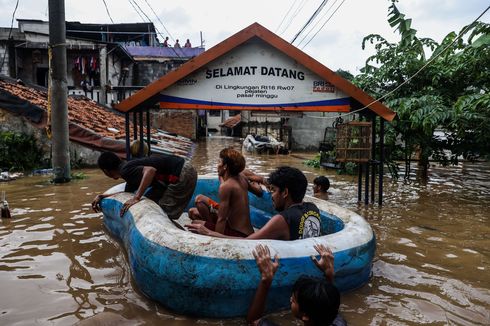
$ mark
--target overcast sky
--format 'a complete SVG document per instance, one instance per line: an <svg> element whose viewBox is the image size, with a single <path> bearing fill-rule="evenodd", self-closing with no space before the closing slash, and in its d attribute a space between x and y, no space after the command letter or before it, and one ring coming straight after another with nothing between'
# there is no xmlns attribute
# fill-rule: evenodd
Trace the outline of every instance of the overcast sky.
<svg viewBox="0 0 490 326"><path fill-rule="evenodd" d="M135 2L144 11L163 35L170 33L172 39L178 38L182 45L188 37L194 45L200 45L200 32L203 32L206 50L256 21L288 41L292 39L322 2L322 0L179 0L170 1L158 0L105 0L114 23L144 22L135 9ZM368 56L373 53L372 49L366 51L361 49L362 37L373 33L380 34L390 40L397 40L398 36L387 23L387 15L390 2L386 0L329 0L312 25L318 24L299 46L300 36L294 44L323 64L334 70L341 68L357 74ZM460 32L461 28L471 22L490 5L490 0L400 0L398 4L400 11L413 20L412 27L418 30L418 37L430 37L439 42L450 31ZM112 23L102 0L65 0L66 20L88 23ZM48 20L48 0L20 0L15 18ZM9 27L16 0L0 0L1 13L0 18L0 27ZM311 41L306 44L337 8L332 17ZM490 22L490 12L480 19L485 22ZM153 12L152 8L163 23L168 32L164 28ZM18 24L14 20L14 28Z"/></svg>

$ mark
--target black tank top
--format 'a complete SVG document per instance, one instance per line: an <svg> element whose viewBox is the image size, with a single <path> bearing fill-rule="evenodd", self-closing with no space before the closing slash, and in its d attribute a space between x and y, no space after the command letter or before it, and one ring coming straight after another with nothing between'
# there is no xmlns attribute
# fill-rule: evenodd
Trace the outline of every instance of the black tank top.
<svg viewBox="0 0 490 326"><path fill-rule="evenodd" d="M309 202L305 202L300 204L294 204L279 214L285 218L285 220L289 226L290 236L290 240L303 239L313 237L317 237L321 235L321 223L319 209L315 204Z"/></svg>

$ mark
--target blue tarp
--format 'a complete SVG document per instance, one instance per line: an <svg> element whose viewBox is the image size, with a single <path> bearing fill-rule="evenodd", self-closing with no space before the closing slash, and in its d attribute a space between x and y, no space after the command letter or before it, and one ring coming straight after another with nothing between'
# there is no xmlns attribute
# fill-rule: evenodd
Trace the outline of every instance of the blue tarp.
<svg viewBox="0 0 490 326"><path fill-rule="evenodd" d="M204 52L204 49L199 47L189 48L158 47L140 46L130 46L124 45L124 47L129 54L134 57L156 57L163 58L161 57L170 58L191 58L196 56Z"/></svg>

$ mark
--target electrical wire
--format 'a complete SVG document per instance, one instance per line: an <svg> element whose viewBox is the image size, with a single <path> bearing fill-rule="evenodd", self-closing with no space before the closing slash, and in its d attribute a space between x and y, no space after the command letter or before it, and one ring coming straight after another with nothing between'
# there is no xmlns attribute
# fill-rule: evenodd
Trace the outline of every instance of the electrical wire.
<svg viewBox="0 0 490 326"><path fill-rule="evenodd" d="M309 25L314 20L324 7L327 4L328 0L323 0L322 2L312 15L310 17L304 25L298 32L294 37L290 43L293 44L298 37Z"/></svg>
<svg viewBox="0 0 490 326"><path fill-rule="evenodd" d="M107 4L105 0L102 0L104 4L106 11L112 23L113 25L114 23L114 22L109 11Z"/></svg>
<svg viewBox="0 0 490 326"><path fill-rule="evenodd" d="M343 0L340 4L330 16L320 28L310 39L302 48L303 49L310 43L323 28L330 20L332 17L338 10L343 4L346 0Z"/></svg>
<svg viewBox="0 0 490 326"><path fill-rule="evenodd" d="M329 7L321 17L317 21L300 41L297 45L298 48L310 34L324 19L330 11L336 4L338 1L339 0L335 0Z"/></svg>
<svg viewBox="0 0 490 326"><path fill-rule="evenodd" d="M16 12L18 8L19 2L19 0L17 0L16 3L12 16L11 20L11 24L7 40L10 40L13 28L13 25L15 17ZM0 65L0 72L2 71L5 61L6 56L8 51L8 47L6 45L4 54L2 60L2 61Z"/></svg>
<svg viewBox="0 0 490 326"><path fill-rule="evenodd" d="M164 36L158 29L152 21L148 16L138 4L136 0L132 0L134 3L148 20L149 22L153 24L153 28L154 27L156 32L163 38L164 38ZM175 47L168 47L172 49L172 50L179 59L183 59L181 55L176 51Z"/></svg>
<svg viewBox="0 0 490 326"><path fill-rule="evenodd" d="M432 63L435 59L441 55L457 41L467 32L469 28L485 14L490 8L490 6L488 6L473 22L468 25L455 37L453 41L449 44L440 52L436 55L432 57L416 72L410 77L394 89L384 95L361 108L340 116L342 117L351 115L361 111L367 108L373 104L382 100L392 94L403 86L409 82L423 70ZM325 117L313 116L306 115L307 117L316 118L331 119L334 117Z"/></svg>
<svg viewBox="0 0 490 326"><path fill-rule="evenodd" d="M129 0L133 2L131 3L134 3L138 9L146 18L149 22L152 22L150 18L148 16L142 9L136 1L137 0Z"/></svg>
<svg viewBox="0 0 490 326"><path fill-rule="evenodd" d="M276 33L277 33L279 29L282 25L286 18L289 14L294 6L298 0L294 0L294 1L291 5L289 9L283 17L279 25L276 27L275 32Z"/></svg>
<svg viewBox="0 0 490 326"><path fill-rule="evenodd" d="M143 22L145 22L145 20L143 16L141 14L137 9L136 7L131 0L128 0L128 1L131 5L133 8L137 13L140 17Z"/></svg>
<svg viewBox="0 0 490 326"><path fill-rule="evenodd" d="M175 41L175 40L171 34L165 26L153 8L148 2L147 0L144 0L150 9L156 17L157 19L163 27L164 29L172 40L174 43Z"/></svg>
<svg viewBox="0 0 490 326"><path fill-rule="evenodd" d="M308 0L302 0L302 1L298 6L292 15L287 24L283 30L280 34L281 35L286 32L286 31L291 25L293 21L302 10L306 4Z"/></svg>

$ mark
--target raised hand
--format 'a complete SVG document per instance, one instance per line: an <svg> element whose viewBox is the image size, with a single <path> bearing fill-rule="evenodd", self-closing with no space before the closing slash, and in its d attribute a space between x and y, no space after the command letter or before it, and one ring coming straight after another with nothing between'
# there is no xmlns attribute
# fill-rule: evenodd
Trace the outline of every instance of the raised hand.
<svg viewBox="0 0 490 326"><path fill-rule="evenodd" d="M269 248L267 246L259 244L252 252L257 264L259 270L261 274L261 280L264 281L271 282L279 266L279 258L277 254L275 255L274 260L271 259L270 252Z"/></svg>
<svg viewBox="0 0 490 326"><path fill-rule="evenodd" d="M322 244L317 244L313 246L320 256L319 260L314 256L311 257L316 266L324 273L328 281L333 282L334 276L334 257L332 251L328 248Z"/></svg>

